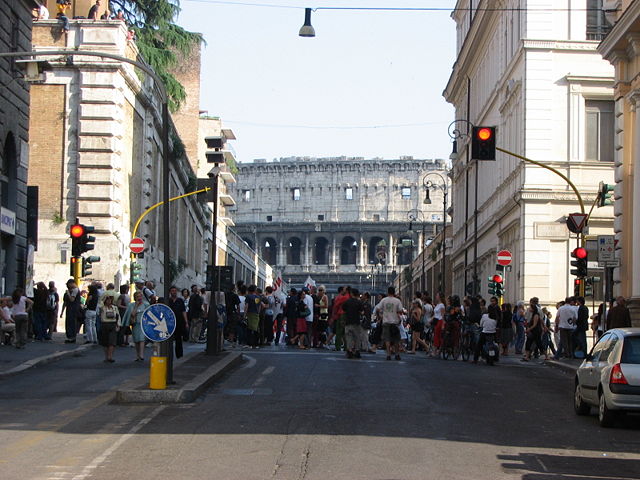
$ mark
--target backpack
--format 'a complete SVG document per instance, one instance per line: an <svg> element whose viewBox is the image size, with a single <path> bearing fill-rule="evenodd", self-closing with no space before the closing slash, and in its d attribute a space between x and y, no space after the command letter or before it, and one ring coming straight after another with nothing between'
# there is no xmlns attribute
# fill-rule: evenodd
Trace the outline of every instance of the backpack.
<svg viewBox="0 0 640 480"><path fill-rule="evenodd" d="M49 293L47 298L46 305L47 310L51 311L55 310L56 306L56 297L54 293Z"/></svg>

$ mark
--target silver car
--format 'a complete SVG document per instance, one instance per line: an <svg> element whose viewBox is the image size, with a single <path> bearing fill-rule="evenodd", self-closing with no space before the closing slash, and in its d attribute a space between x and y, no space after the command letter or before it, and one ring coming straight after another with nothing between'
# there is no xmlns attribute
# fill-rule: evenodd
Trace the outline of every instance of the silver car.
<svg viewBox="0 0 640 480"><path fill-rule="evenodd" d="M577 370L575 380L574 408L577 415L589 415L592 406L598 407L598 414L600 425L604 427L611 427L621 412L633 412L640 413L640 328L609 329L598 341Z"/></svg>

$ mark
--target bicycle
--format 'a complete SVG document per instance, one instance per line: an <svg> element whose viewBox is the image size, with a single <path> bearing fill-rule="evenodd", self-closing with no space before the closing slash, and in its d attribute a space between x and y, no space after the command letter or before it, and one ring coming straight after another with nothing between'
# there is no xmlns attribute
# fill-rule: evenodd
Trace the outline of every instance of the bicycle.
<svg viewBox="0 0 640 480"><path fill-rule="evenodd" d="M460 347L461 354L463 361L467 362L473 354L476 348L477 340L477 336L475 330L478 328L472 324L464 324L463 327L462 337Z"/></svg>
<svg viewBox="0 0 640 480"><path fill-rule="evenodd" d="M442 334L442 346L441 350L442 358L446 360L450 357L455 360L460 356L460 343L459 326L457 320L453 320L446 323L445 327Z"/></svg>

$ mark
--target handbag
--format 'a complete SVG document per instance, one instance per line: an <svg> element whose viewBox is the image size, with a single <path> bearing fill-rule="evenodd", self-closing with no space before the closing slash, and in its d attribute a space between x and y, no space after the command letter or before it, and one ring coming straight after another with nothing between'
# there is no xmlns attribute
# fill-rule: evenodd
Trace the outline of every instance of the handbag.
<svg viewBox="0 0 640 480"><path fill-rule="evenodd" d="M368 330L371 328L371 320L368 316L364 315L361 315L360 320L360 324L363 329Z"/></svg>

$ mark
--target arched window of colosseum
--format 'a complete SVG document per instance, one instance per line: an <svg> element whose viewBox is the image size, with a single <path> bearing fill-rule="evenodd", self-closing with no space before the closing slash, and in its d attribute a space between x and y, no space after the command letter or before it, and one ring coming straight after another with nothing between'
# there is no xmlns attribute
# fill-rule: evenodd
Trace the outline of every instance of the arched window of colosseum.
<svg viewBox="0 0 640 480"><path fill-rule="evenodd" d="M296 237L292 237L288 240L287 251L287 265L301 265L301 261L302 243L300 239Z"/></svg>
<svg viewBox="0 0 640 480"><path fill-rule="evenodd" d="M356 265L356 260L358 245L356 240L352 236L348 236L343 238L341 245L340 260L342 265Z"/></svg>
<svg viewBox="0 0 640 480"><path fill-rule="evenodd" d="M277 264L277 242L272 238L267 238L262 242L261 251L261 255L265 262L272 266Z"/></svg>
<svg viewBox="0 0 640 480"><path fill-rule="evenodd" d="M383 238L377 236L373 236L369 241L368 246L368 264L375 264L381 261L377 253L384 251L386 255L386 246Z"/></svg>
<svg viewBox="0 0 640 480"><path fill-rule="evenodd" d="M324 237L319 237L315 239L313 251L313 261L315 265L328 265L328 253L329 241Z"/></svg>
<svg viewBox="0 0 640 480"><path fill-rule="evenodd" d="M246 237L243 237L242 240L252 249L254 248L253 241L250 239Z"/></svg>
<svg viewBox="0 0 640 480"><path fill-rule="evenodd" d="M408 265L412 263L413 257L413 239L409 236L403 236L398 239L397 249L398 259L398 265Z"/></svg>

